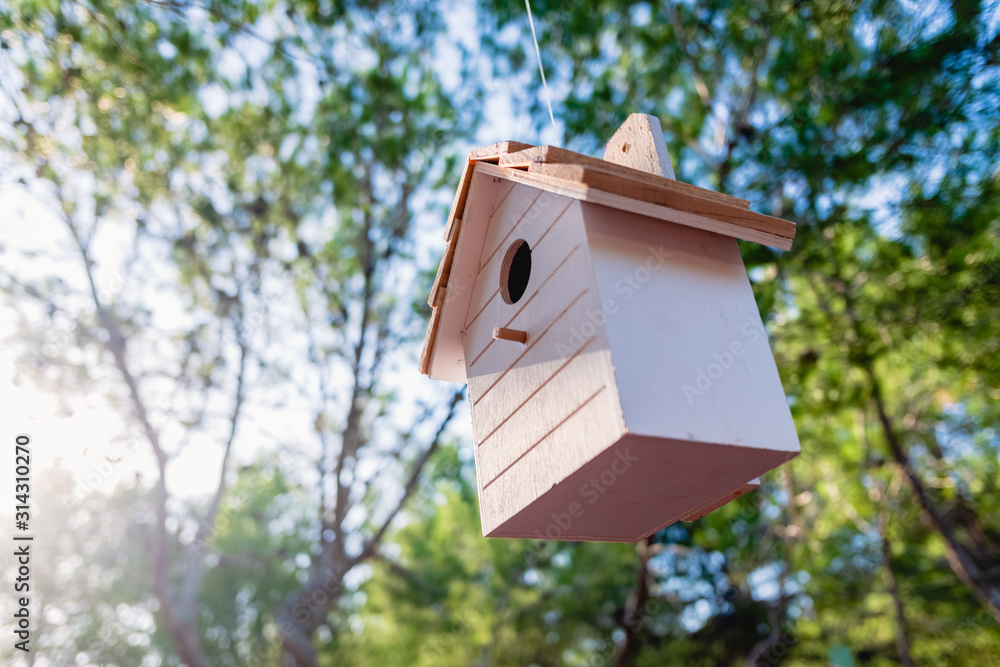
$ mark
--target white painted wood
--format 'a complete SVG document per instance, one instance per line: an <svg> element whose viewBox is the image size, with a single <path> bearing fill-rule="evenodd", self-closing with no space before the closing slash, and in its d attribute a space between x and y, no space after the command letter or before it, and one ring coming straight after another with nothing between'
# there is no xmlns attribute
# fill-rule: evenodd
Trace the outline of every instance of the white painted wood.
<svg viewBox="0 0 1000 667"><path fill-rule="evenodd" d="M476 421L483 434L488 433L545 382L568 358L588 341L598 336L600 346L608 346L602 327L593 322L589 314L600 312L595 290L580 286L573 269L583 263L580 251L575 251L573 257L580 257L580 262L567 262L553 278L553 290L545 299L552 309L546 318L538 317L539 328L525 347L508 356L503 348L491 349L478 365L480 370L469 374L470 398L474 410L478 410Z"/></svg>
<svg viewBox="0 0 1000 667"><path fill-rule="evenodd" d="M619 439L625 432L620 420L608 419L617 413L617 399L611 387L600 392L523 456L509 469L488 486L481 485L481 516L484 534L489 535L499 526L521 512L554 486L572 475ZM552 521L546 516L525 516L520 519L544 530L544 526ZM479 459L484 463L489 450L483 447ZM610 363L610 355L604 350L605 363Z"/></svg>
<svg viewBox="0 0 1000 667"><path fill-rule="evenodd" d="M559 197L543 205L534 222L515 205L493 217L488 235L501 240L490 250L477 287L476 298L500 277L496 262L508 239L520 238L533 239L531 276L526 294L517 304L507 304L495 293L487 308L475 316L465 338L474 434L477 445L477 482L483 492L502 479L507 469L536 450L556 449L548 454L531 454L566 460L566 447L586 450L601 441L606 448L624 433L606 338L601 327L589 321L589 314L601 312L586 246L579 202ZM535 470L535 485L521 485L517 500L507 497L503 508L492 507L484 495L483 516L501 517L510 508L525 506L537 498L537 488L559 482L560 468ZM494 325L525 331L528 336L527 346L492 339ZM525 197L515 191L507 197Z"/></svg>
<svg viewBox="0 0 1000 667"><path fill-rule="evenodd" d="M591 338L568 359L562 361L543 383L509 414L489 414L496 426L490 431L486 425L481 427L476 437L480 452L482 484L485 488L519 459L536 446L548 446L542 442L546 436L602 391L608 390L606 369L607 351ZM480 415L476 425L481 425L487 408L480 406L473 409Z"/></svg>
<svg viewBox="0 0 1000 667"><path fill-rule="evenodd" d="M507 197L517 185L516 183L509 181L501 181L498 185L492 206L490 210L490 217L492 218L498 208L503 205Z"/></svg>
<svg viewBox="0 0 1000 667"><path fill-rule="evenodd" d="M695 519L754 487L754 478L796 455L800 445L734 237L789 248L788 223L714 204L684 211L682 198L664 199L641 180L620 191L615 177L583 173L574 181L565 165L528 165L535 173L470 162L468 188L458 195L450 218L452 262L438 279L427 359L431 377L468 382L483 530L489 536L636 541L675 521ZM629 144L615 164L665 175L670 165L650 120L639 117L624 126L608 145ZM516 304L507 304L499 294L502 259L515 239L524 239L532 248L532 270L526 291ZM498 327L524 333L524 342L493 338ZM611 174L631 173L619 166Z"/></svg>
<svg viewBox="0 0 1000 667"><path fill-rule="evenodd" d="M585 282L581 275L592 273L585 259L585 252L579 252L575 259L569 260L571 252L585 243L582 222L577 211L575 221L564 216L549 228L548 233L536 239L532 251L532 267L527 290L516 304L507 304L496 289L487 305L475 316L467 328L465 338L468 364L474 367L478 364L477 360L485 350L497 344L492 337L492 329L496 326L510 327L527 331L530 336L536 334L551 321L548 312L541 312L538 306L534 306L526 313L531 319L517 318L538 296L538 292L554 272L567 260L573 263L575 276L565 281L576 292L575 286ZM499 284L499 267L488 266L481 272L477 289ZM476 369L473 374L482 374L482 369Z"/></svg>
<svg viewBox="0 0 1000 667"><path fill-rule="evenodd" d="M540 209L532 207L543 193L537 189L525 187L515 187L502 201L490 217L488 222L489 226L480 258L480 267L486 264L496 257L502 257L510 242L517 238L512 235L529 211L536 211Z"/></svg>
<svg viewBox="0 0 1000 667"><path fill-rule="evenodd" d="M550 334L548 330L559 320L561 314L577 300L582 300L587 287L581 284L577 270L581 268L589 271L584 252L579 244L566 250L559 249L559 255L553 254L547 277L540 279L535 291L513 307L501 302L496 306L500 312L496 317L500 325L526 331L529 339L527 349L535 347L544 336L547 347L553 336L561 334L564 323L558 324L557 331ZM526 349L503 345L492 338L488 325L493 314L487 309L488 314L475 323L466 339L466 358L472 396L477 396L487 380L491 383L523 354ZM590 297L584 301L588 304L594 302L596 291L590 288Z"/></svg>
<svg viewBox="0 0 1000 667"><path fill-rule="evenodd" d="M798 453L799 443L777 370L736 242L701 230L663 224L658 221L586 203L582 207L594 269L602 300L614 302L607 312L607 330L626 424L630 433ZM741 484L758 475L749 470Z"/></svg>
<svg viewBox="0 0 1000 667"><path fill-rule="evenodd" d="M501 208L490 218L489 225L496 235L503 242L488 253L484 250L480 270L473 292L466 324L467 329L483 317L483 309L493 301L503 301L499 294L501 270L505 252L511 243L518 239L526 240L532 250L532 269L529 291L536 282L536 266L535 248L541 243L570 243L565 224L559 224L563 215L570 205L574 203L572 199L546 193L532 201L534 205L528 210ZM576 238L572 244L578 244L584 241L582 226L578 219L575 229ZM516 186L522 197L531 197L533 189L526 186ZM501 315L494 303L493 310L496 318ZM554 233L559 239L549 239Z"/></svg>
<svg viewBox="0 0 1000 667"><path fill-rule="evenodd" d="M606 145L603 160L672 179L676 178L673 170L658 118L647 114L632 113L618 129Z"/></svg>
<svg viewBox="0 0 1000 667"><path fill-rule="evenodd" d="M486 163L476 163L471 179L469 194L461 218L463 222L461 232L458 236L454 260L450 273L445 296L436 310L440 310L437 323L435 339L427 344L429 353L428 376L434 379L456 382L466 382L465 359L462 335L476 278L479 271L479 258L500 180L482 171L482 166L493 166Z"/></svg>
<svg viewBox="0 0 1000 667"><path fill-rule="evenodd" d="M520 537L540 539L635 542L689 515L707 499L740 486L746 470L766 471L790 459L793 453L656 438L626 434L609 447L602 446L607 432L597 431L592 437L587 430L587 418L595 429L606 427L607 422L600 413L602 407L589 405L569 422L573 428L553 433L552 440L561 440L556 447L536 447L480 494L484 534L493 537ZM562 475L561 481L551 486L549 479ZM587 436L574 442L579 433Z"/></svg>

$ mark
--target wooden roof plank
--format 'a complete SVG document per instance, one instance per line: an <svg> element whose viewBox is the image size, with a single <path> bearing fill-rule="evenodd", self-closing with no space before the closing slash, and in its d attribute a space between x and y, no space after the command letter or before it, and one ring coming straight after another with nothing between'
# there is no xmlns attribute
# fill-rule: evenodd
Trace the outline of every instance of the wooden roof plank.
<svg viewBox="0 0 1000 667"><path fill-rule="evenodd" d="M437 336L439 326L441 307L433 307L419 362L419 372L424 375L430 375L430 365ZM442 293L446 292L446 288L442 288ZM443 300L444 294L441 295Z"/></svg>
<svg viewBox="0 0 1000 667"><path fill-rule="evenodd" d="M795 233L794 223L749 211L748 201L621 165L551 146L536 146L514 141L504 141L471 151L464 166L460 184L456 191L444 234L447 245L428 299L432 312L419 363L420 373L429 374L441 321L441 314L462 225L461 212L466 209L473 172L480 169L489 174L574 198L766 245L783 250L789 250Z"/></svg>
<svg viewBox="0 0 1000 667"><path fill-rule="evenodd" d="M428 297L428 305L435 307L441 302L438 296L438 291L443 289L447 284L448 279L453 261L457 244L457 236L460 231L462 219L454 218L455 236L447 243L445 252L439 265L438 271Z"/></svg>
<svg viewBox="0 0 1000 667"><path fill-rule="evenodd" d="M470 152L469 159L479 161L479 160L494 161L503 155L534 147L530 144L509 140L495 143L488 146L476 149Z"/></svg>
<svg viewBox="0 0 1000 667"><path fill-rule="evenodd" d="M503 167L526 168L538 163L579 165L618 174L636 180L717 201L721 203L749 210L748 201L654 174L552 146L536 146L500 156L498 164Z"/></svg>
<svg viewBox="0 0 1000 667"><path fill-rule="evenodd" d="M720 220L619 194L598 189L577 181L566 180L516 169L508 169L490 164L480 164L476 168L487 174L525 184L557 194L622 210L735 238L758 243L782 250L790 250L792 239L769 231L746 226L739 221L735 222Z"/></svg>
<svg viewBox="0 0 1000 667"><path fill-rule="evenodd" d="M453 227L453 222L456 216L464 209L468 193L472 167L476 162L483 161L496 163L502 155L531 148L530 144L513 141L501 141L482 148L475 149L469 153L455 196L444 233L444 240L450 241L454 232Z"/></svg>
<svg viewBox="0 0 1000 667"><path fill-rule="evenodd" d="M792 222L729 205L716 200L629 178L612 172L576 165L535 163L529 167L529 172L566 180L579 182L594 188L656 204L714 218L718 220L788 238L794 238L796 225Z"/></svg>

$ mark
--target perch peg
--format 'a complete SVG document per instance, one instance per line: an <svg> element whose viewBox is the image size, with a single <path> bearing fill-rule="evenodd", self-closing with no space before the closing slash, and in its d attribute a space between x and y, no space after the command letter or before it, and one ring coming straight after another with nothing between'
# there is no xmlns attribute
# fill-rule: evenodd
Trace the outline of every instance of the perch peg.
<svg viewBox="0 0 1000 667"><path fill-rule="evenodd" d="M501 327L495 327L493 331L493 338L496 340L503 340L512 341L524 344L527 342L527 333L524 331Z"/></svg>

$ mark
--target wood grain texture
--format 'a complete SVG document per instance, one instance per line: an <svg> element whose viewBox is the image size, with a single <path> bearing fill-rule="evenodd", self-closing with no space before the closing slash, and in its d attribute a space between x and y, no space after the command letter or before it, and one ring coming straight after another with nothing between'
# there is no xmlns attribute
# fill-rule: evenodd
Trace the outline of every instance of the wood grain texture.
<svg viewBox="0 0 1000 667"><path fill-rule="evenodd" d="M499 294L500 257L496 257L481 270L469 313L475 313L465 329L464 338L466 342L467 358L470 369L480 364L479 360L486 350L495 345L492 335L493 326L503 326L526 331L530 337L536 336L542 326L547 325L558 310L553 313L541 310L546 305L553 305L550 299L551 290L545 290L540 299L546 303L532 304L562 264L568 261L572 265L561 271L558 285L580 285L592 272L579 249L585 239L579 219L574 222L569 215L562 215L546 229L541 225L530 234L535 235L532 256L532 270L526 293L516 304L507 304ZM487 303L476 313L476 303L482 298ZM489 367L480 366L474 371L477 375L487 371ZM567 260L575 249L579 251L572 259ZM580 290L569 287L567 291L575 293ZM567 270L573 273L567 277Z"/></svg>
<svg viewBox="0 0 1000 667"><path fill-rule="evenodd" d="M607 311L605 330L610 342L623 412L629 432L644 435L798 453L799 443L778 372L736 241L700 230L671 225L600 206L582 204L590 255L602 299L614 300L615 307ZM620 233L625 223L631 227L628 236Z"/></svg>
<svg viewBox="0 0 1000 667"><path fill-rule="evenodd" d="M623 425L613 417L617 412L617 401L613 389L605 388L594 395L501 474L488 486L480 485L481 516L484 535L491 535L501 525L517 515L521 523L533 526L529 534L534 537L535 528L542 533L553 520L545 513L530 515L523 514L523 510L550 491L553 486L567 479L621 438L624 433ZM479 453L481 465L487 466L486 457L490 455L490 449L484 446ZM604 350L604 364L611 362Z"/></svg>
<svg viewBox="0 0 1000 667"><path fill-rule="evenodd" d="M628 116L626 120L607 143L604 154L604 160L610 162L671 179L675 178L672 166L658 118L647 114L633 113Z"/></svg>
<svg viewBox="0 0 1000 667"><path fill-rule="evenodd" d="M430 375L431 351L434 349L439 328L439 320L441 312L441 308L432 308L431 314L426 335L423 344L418 364L418 369L421 374Z"/></svg>
<svg viewBox="0 0 1000 667"><path fill-rule="evenodd" d="M688 522L697 520L737 498L742 496L759 487L760 483L759 478L755 478L731 491L728 491L721 496L712 500L696 510L683 517L681 520Z"/></svg>
<svg viewBox="0 0 1000 667"><path fill-rule="evenodd" d="M476 161L495 161L501 156L508 153L520 151L531 147L531 145L521 142L508 140L495 143L488 146L475 149L469 153L469 159Z"/></svg>
<svg viewBox="0 0 1000 667"><path fill-rule="evenodd" d="M790 459L791 453L640 436L629 433L595 452L588 439L566 440L555 447L536 447L481 493L484 534L493 537L519 537L541 539L635 542L689 515L709 500L746 484L746 474L760 474ZM586 409L573 419L580 419L573 430L583 433ZM547 483L549 478L563 476L554 486Z"/></svg>
<svg viewBox="0 0 1000 667"><path fill-rule="evenodd" d="M672 189L676 191L702 197L740 208L749 209L748 201L654 174L552 146L537 146L499 156L498 165L504 167L525 169L534 164L569 164L600 169L639 181Z"/></svg>
<svg viewBox="0 0 1000 667"><path fill-rule="evenodd" d="M443 297L444 287L447 284L458 243L458 235L461 225L461 219L455 218L453 223L456 233L450 240L446 242L446 248L441 262L430 291L427 304L434 308L439 306Z"/></svg>
<svg viewBox="0 0 1000 667"><path fill-rule="evenodd" d="M556 194L656 219L712 232L718 234L762 244L782 250L791 249L791 239L780 235L672 208L593 188L577 181L570 181L535 173L530 173L516 169L507 169L489 164L482 164L478 167L488 174L534 187Z"/></svg>
<svg viewBox="0 0 1000 667"><path fill-rule="evenodd" d="M589 187L688 212L747 228L754 229L790 239L795 235L797 225L788 221L690 194L627 178L607 171L576 165L534 164L529 167L529 172L584 184Z"/></svg>
<svg viewBox="0 0 1000 667"><path fill-rule="evenodd" d="M470 224L462 224L462 232L455 237L456 247L448 274L448 282L440 286L447 291L439 297L426 335L420 366L433 379L457 382L466 382L464 351L462 334L471 296L479 270L479 258L490 215L501 180L474 170L470 182L470 195L461 218Z"/></svg>

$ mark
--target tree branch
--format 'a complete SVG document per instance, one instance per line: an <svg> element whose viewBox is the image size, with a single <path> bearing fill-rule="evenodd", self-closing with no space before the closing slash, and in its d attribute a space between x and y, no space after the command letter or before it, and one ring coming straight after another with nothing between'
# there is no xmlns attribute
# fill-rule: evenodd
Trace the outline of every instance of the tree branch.
<svg viewBox="0 0 1000 667"><path fill-rule="evenodd" d="M906 618L904 605L893 567L890 543L887 534L887 512L884 510L879 512L879 524L880 548L888 580L890 593L893 600L896 618L897 634L897 649L901 666L906 667L912 667L912 660L910 650L910 644L906 628Z"/></svg>
<svg viewBox="0 0 1000 667"><path fill-rule="evenodd" d="M695 56L689 52L689 43L686 38L681 20L674 2L667 2L667 8L674 30L678 45L684 57L691 65L695 82L695 89L706 108L710 110L713 104L712 98Z"/></svg>
<svg viewBox="0 0 1000 667"><path fill-rule="evenodd" d="M959 539L955 523L935 502L905 449L884 401L882 387L874 368L874 359L863 355L858 365L868 380L870 397L876 411L884 440L894 461L902 473L904 479L920 506L926 520L943 538L949 563L956 576L1000 624L1000 586L994 573L983 570L971 550ZM844 311L854 338L853 346L865 350L867 340L862 330L853 295L847 283L841 278L842 273L834 253L835 274L826 279L844 301ZM989 561L994 561L997 556L990 554Z"/></svg>
<svg viewBox="0 0 1000 667"><path fill-rule="evenodd" d="M633 665L641 647L640 631L645 621L645 609L649 596L649 576L648 563L652 553L653 535L636 544L638 559L635 585L627 603L623 616L622 624L625 634L625 638L618 652L616 662L616 667L626 667Z"/></svg>
<svg viewBox="0 0 1000 667"><path fill-rule="evenodd" d="M955 574L978 600L983 604L1000 624L1000 588L990 575L981 569L972 555L958 537L954 526L932 499L907 453L904 449L886 409L880 384L869 362L864 368L870 384L871 397L876 409L884 438L892 456L929 522L944 539L947 558Z"/></svg>
<svg viewBox="0 0 1000 667"><path fill-rule="evenodd" d="M101 301L93 274L93 265L88 249L71 217L67 216L65 220L75 242L84 266L92 300L100 322L109 335L105 345L111 353L115 364L129 390L130 401L155 455L158 473L155 492L156 523L154 545L153 591L158 600L167 631L175 643L179 657L190 667L208 667L209 663L202 647L195 618L178 608L169 588L168 557L167 505L166 468L168 457L159 440L159 436L150 419L148 411L139 393L138 384L128 364L126 357L126 340L110 312Z"/></svg>
<svg viewBox="0 0 1000 667"><path fill-rule="evenodd" d="M248 349L241 337L237 336L240 353L240 359L233 408L229 420L229 433L224 448L217 487L209 507L200 523L188 555L185 578L182 584L179 605L183 609L194 612L204 576L205 568L205 556L209 534L213 530L218 512L227 487L226 479L229 468L229 463L244 400L244 382Z"/></svg>
<svg viewBox="0 0 1000 667"><path fill-rule="evenodd" d="M282 662L287 667L318 667L318 656L312 642L312 635L323 622L336 600L345 575L353 568L373 556L393 521L412 493L427 462L439 446L447 427L453 418L458 404L464 396L464 387L453 395L447 413L439 425L432 441L416 462L405 485L401 498L374 535L367 540L359 553L345 562L324 563L315 569L303 587L286 598L278 612L282 641Z"/></svg>
<svg viewBox="0 0 1000 667"><path fill-rule="evenodd" d="M758 73L761 63L766 55L770 40L769 36L765 41L761 54L755 57L749 73L750 79L745 93L738 109L731 110L729 126L726 132L729 136L726 146L726 152L724 158L720 161L718 172L720 186L724 184L732 168L732 155L739 142L739 137L742 133L752 130L748 119L750 110L756 97L759 87Z"/></svg>
<svg viewBox="0 0 1000 667"><path fill-rule="evenodd" d="M453 393L447 412L440 424L430 445L422 454L412 469L404 488L403 494L394 508L374 535L367 541L359 554L350 563L351 568L372 555L379 545L382 539L398 513L405 504L415 489L425 465L440 445L444 433L454 416L458 405L464 397L465 391L464 387Z"/></svg>

